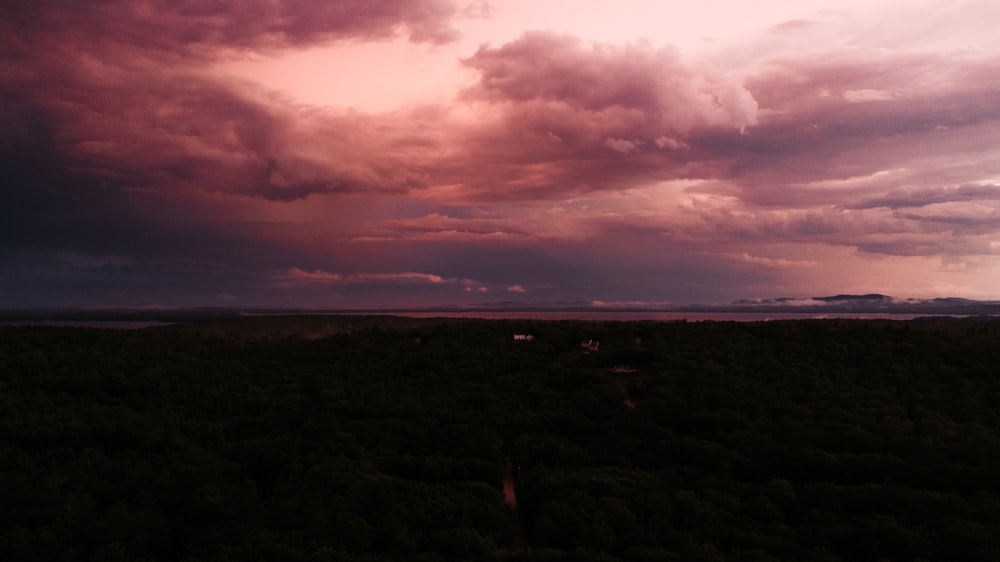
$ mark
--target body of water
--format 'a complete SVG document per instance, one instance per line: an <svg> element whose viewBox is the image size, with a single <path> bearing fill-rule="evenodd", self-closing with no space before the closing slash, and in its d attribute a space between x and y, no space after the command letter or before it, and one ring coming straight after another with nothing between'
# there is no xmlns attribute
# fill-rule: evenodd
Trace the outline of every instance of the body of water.
<svg viewBox="0 0 1000 562"><path fill-rule="evenodd" d="M909 320L928 317L964 317L968 315L865 313L772 312L668 312L646 311L370 311L352 311L348 312L327 312L259 313L243 314L249 317L284 316L393 316L411 318L452 318L502 320L548 320L615 321L686 321L690 322L719 321L753 322L766 321L824 319ZM131 330L170 325L174 322L143 320L70 320L49 319L45 320L0 320L0 327L33 326L76 327L82 328Z"/></svg>
<svg viewBox="0 0 1000 562"><path fill-rule="evenodd" d="M170 325L172 322L152 321L148 321L94 320L90 321L84 320L44 320L4 321L0 321L0 327L35 326L68 327L94 328L101 329L123 329L127 330L136 329L141 329L160 326Z"/></svg>
<svg viewBox="0 0 1000 562"><path fill-rule="evenodd" d="M647 320L658 321L740 321L745 322L787 320L826 319L871 319L908 320L925 317L965 317L961 315L897 314L883 313L826 313L806 312L802 313L784 312L703 312L607 311L451 311L425 312L399 311L397 312L373 312L372 315L387 315L414 318L454 318L552 320L639 321ZM366 315L366 313L352 312L344 315Z"/></svg>

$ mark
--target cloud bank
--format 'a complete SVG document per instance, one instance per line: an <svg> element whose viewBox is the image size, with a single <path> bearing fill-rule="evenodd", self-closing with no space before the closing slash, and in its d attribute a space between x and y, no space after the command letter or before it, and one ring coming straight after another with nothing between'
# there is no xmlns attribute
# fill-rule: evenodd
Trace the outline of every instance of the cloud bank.
<svg viewBox="0 0 1000 562"><path fill-rule="evenodd" d="M358 42L407 41L424 49L454 49L471 6L441 1L181 3L116 0L84 3L44 2L0 5L0 160L6 179L0 191L0 252L4 306L79 303L201 303L225 294L227 302L337 306L360 302L470 302L487 294L530 295L534 299L618 302L702 302L791 293L879 292L922 297L948 286L962 296L988 294L1000 273L1000 55L980 23L987 4L940 5L935 17L949 26L921 39L924 17L900 15L896 22L791 18L725 49L698 54L648 40L614 43L531 29L507 41L456 54L452 62L471 79L448 100L422 101L379 113L302 104L266 85L218 73L218 61Z"/></svg>

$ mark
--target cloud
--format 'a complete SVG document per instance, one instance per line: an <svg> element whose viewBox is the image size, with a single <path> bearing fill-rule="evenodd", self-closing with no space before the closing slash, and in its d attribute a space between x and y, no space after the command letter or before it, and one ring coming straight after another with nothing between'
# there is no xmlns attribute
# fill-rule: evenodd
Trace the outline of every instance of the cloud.
<svg viewBox="0 0 1000 562"><path fill-rule="evenodd" d="M264 87L217 74L221 62L244 56L379 39L440 44L453 38L455 17L486 17L488 4L431 1L186 3L110 1L5 3L0 10L0 159L6 178L0 193L0 251L7 262L65 280L54 286L70 291L75 280L109 298L157 277L161 287L199 285L206 296L238 295L242 303L254 302L253 289L281 284L311 295L343 294L375 299L398 290L438 298L527 289L537 298L631 301L738 290L746 284L849 274L827 264L845 255L873 265L885 260L990 264L996 253L1000 166L1000 58L987 49L931 50L893 35L847 29L821 19L789 21L772 29L768 39L796 46L710 61L651 43L606 44L540 31L464 54L461 65L471 84L452 99L379 113L305 106ZM817 33L849 39L802 44Z"/></svg>
<svg viewBox="0 0 1000 562"><path fill-rule="evenodd" d="M620 301L609 301L595 300L590 303L594 308L641 308L646 309L658 307L663 307L669 305L670 301L650 301L642 300Z"/></svg>
<svg viewBox="0 0 1000 562"><path fill-rule="evenodd" d="M676 150L688 148L688 144L673 138L665 136L661 136L654 140L654 144L659 148L664 149Z"/></svg>
<svg viewBox="0 0 1000 562"><path fill-rule="evenodd" d="M925 207L929 205L954 202L977 201L1000 201L1000 186L992 185L963 185L958 187L921 189L905 191L899 190L892 190L879 197L866 199L860 202L850 205L849 208L856 209L885 208L893 209Z"/></svg>
<svg viewBox="0 0 1000 562"><path fill-rule="evenodd" d="M462 63L478 74L478 81L460 94L459 101L477 113L476 126L461 129L455 153L439 163L452 169L468 200L525 199L565 196L606 189L621 189L653 178L686 177L695 172L701 156L688 139L710 131L738 136L758 122L756 101L735 77L707 64L688 63L676 50L639 43L621 46L588 43L574 37L534 31L498 47L484 46ZM683 157L681 148L691 148Z"/></svg>
<svg viewBox="0 0 1000 562"><path fill-rule="evenodd" d="M471 217L450 217L437 213L433 213L419 217L404 219L395 219L384 222L383 227L396 233L408 236L413 234L424 235L428 234L447 235L451 237L465 237L471 239L510 239L520 237L526 238L530 236L525 229L523 220Z"/></svg>
<svg viewBox="0 0 1000 562"><path fill-rule="evenodd" d="M760 105L761 123L754 131L752 155L758 158L760 167L774 166L773 156L790 159L812 154L813 173L831 176L829 166L836 165L847 154L853 159L863 155L853 153L860 142L896 144L934 135L943 129L969 127L993 121L1000 106L1000 102L988 92L999 84L995 79L984 80L975 76L991 76L1000 69L1000 59L989 57L949 57L941 55L873 52L845 50L796 56L785 56L760 63L746 78L746 86ZM911 154L869 148L865 155L869 161L857 164L876 164L884 168L884 161L907 159ZM878 103L859 103L872 100Z"/></svg>
<svg viewBox="0 0 1000 562"><path fill-rule="evenodd" d="M751 255L746 252L732 256L735 260L745 263L770 268L782 269L789 268L814 267L818 266L819 262L808 260L792 260L784 258L771 258Z"/></svg>
<svg viewBox="0 0 1000 562"><path fill-rule="evenodd" d="M428 177L420 162L432 160L438 145L432 135L421 135L417 142L413 136L436 118L417 108L391 115L366 115L342 111L299 108L276 95L244 83L214 78L195 68L133 62L123 53L102 61L99 68L88 71L84 55L51 56L36 68L48 70L21 80L0 81L0 98L5 98L8 141L3 145L20 153L45 151L54 166L94 175L106 186L130 190L145 189L161 193L209 192L287 202L318 195L372 192L401 193L425 186Z"/></svg>
<svg viewBox="0 0 1000 562"><path fill-rule="evenodd" d="M984 53L949 54L883 50L833 49L787 53L752 64L744 83L759 104L759 121L743 135L695 134L683 139L691 148L688 158L707 158L711 165L697 168L714 174L714 180L690 190L707 194L698 207L687 208L683 222L673 229L693 239L733 244L741 238L760 242L817 243L857 248L868 254L911 256L981 255L986 249L981 236L996 225L993 201L997 199L998 156L1000 99L986 92L1000 85L993 77L1000 68L1000 59ZM896 212L916 208L924 211Z"/></svg>
<svg viewBox="0 0 1000 562"><path fill-rule="evenodd" d="M804 19L795 19L783 22L772 27L770 32L777 34L790 34L809 29L817 25L817 22Z"/></svg>
<svg viewBox="0 0 1000 562"><path fill-rule="evenodd" d="M413 272L343 274L334 272L328 272L317 269L312 271L308 271L294 266L288 270L286 274L281 276L283 285L299 283L338 284L377 283L381 282L424 283L436 284L449 283L456 283L458 279L449 279L433 274Z"/></svg>
<svg viewBox="0 0 1000 562"><path fill-rule="evenodd" d="M910 220L937 222L947 224L956 231L964 234L985 233L994 231L1000 224L1000 204L993 202L974 201L970 202L955 202L937 203L919 208L907 213L899 215Z"/></svg>
<svg viewBox="0 0 1000 562"><path fill-rule="evenodd" d="M531 32L512 42L497 48L483 47L463 62L480 73L480 84L466 92L467 97L519 104L563 105L581 116L588 115L602 120L608 128L637 125L640 119L650 129L659 131L655 138L666 132L684 133L700 127L728 127L740 129L755 124L757 105L751 95L734 80L715 70L686 64L674 49L656 49L642 44L622 46L586 44L577 38L541 32Z"/></svg>
<svg viewBox="0 0 1000 562"><path fill-rule="evenodd" d="M183 4L161 1L113 0L98 2L4 3L0 8L0 29L6 54L0 65L0 151L37 156L43 152L49 166L91 176L105 187L104 196L120 200L133 198L113 190L143 190L177 197L186 192L213 192L286 203L320 194L371 192L401 193L425 185L426 173L413 164L437 149L435 137L421 133L431 116L416 109L405 115L379 116L302 107L262 87L213 74L211 62L256 49L296 48L347 39L388 38L402 32L414 41L442 42L455 36L449 25L458 8L442 0L397 0L277 3L261 0L234 2L218 0Z"/></svg>
<svg viewBox="0 0 1000 562"><path fill-rule="evenodd" d="M642 142L640 141L633 141L621 138L610 138L605 139L605 146L617 152L626 154L640 150Z"/></svg>
<svg viewBox="0 0 1000 562"><path fill-rule="evenodd" d="M890 93L881 90L864 88L866 89L848 90L844 90L843 95L844 99L850 102L856 102L879 101L891 100L894 96Z"/></svg>
<svg viewBox="0 0 1000 562"><path fill-rule="evenodd" d="M61 37L68 42L107 45L124 44L145 50L157 50L175 56L203 56L218 48L238 48L273 49L316 44L345 39L374 39L391 37L403 29L411 41L441 43L455 39L458 34L449 24L457 9L452 3L441 0L308 0L296 2L274 2L266 0L211 0L194 3L179 3L166 0L87 0L79 2L4 3L0 12L15 36L37 41Z"/></svg>

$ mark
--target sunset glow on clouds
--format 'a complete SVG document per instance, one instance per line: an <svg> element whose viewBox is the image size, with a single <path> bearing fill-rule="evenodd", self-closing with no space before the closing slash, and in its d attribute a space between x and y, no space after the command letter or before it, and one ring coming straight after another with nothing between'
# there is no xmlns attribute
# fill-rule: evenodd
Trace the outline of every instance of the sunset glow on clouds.
<svg viewBox="0 0 1000 562"><path fill-rule="evenodd" d="M0 5L0 153L5 177L0 193L0 306L122 305L359 307L473 303L494 300L683 303L866 292L912 297L1000 298L1000 46L991 27L1000 14L993 2L704 1L702 11L655 1L588 2L403 0L314 2L139 1L67 2L57 1Z"/></svg>

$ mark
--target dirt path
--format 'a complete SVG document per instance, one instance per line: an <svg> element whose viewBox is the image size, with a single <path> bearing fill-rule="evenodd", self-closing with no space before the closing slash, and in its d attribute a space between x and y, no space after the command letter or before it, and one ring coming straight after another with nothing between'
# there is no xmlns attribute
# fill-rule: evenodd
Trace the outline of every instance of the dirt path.
<svg viewBox="0 0 1000 562"><path fill-rule="evenodd" d="M517 506L516 489L514 480L512 458L508 455L505 460L504 476L503 483L503 489L504 501L512 508L516 510Z"/></svg>
<svg viewBox="0 0 1000 562"><path fill-rule="evenodd" d="M516 550L531 550L525 538L519 514L517 510L517 501L515 477L512 457L508 454L505 459L503 486L503 490L504 500L513 511L515 519L515 524L513 542L513 548Z"/></svg>
<svg viewBox="0 0 1000 562"><path fill-rule="evenodd" d="M636 404L631 398L629 391L630 384L635 382L638 387L641 387L644 383L644 379L640 376L638 377L615 377L611 380L624 396L624 403L628 408L632 409L636 408Z"/></svg>

